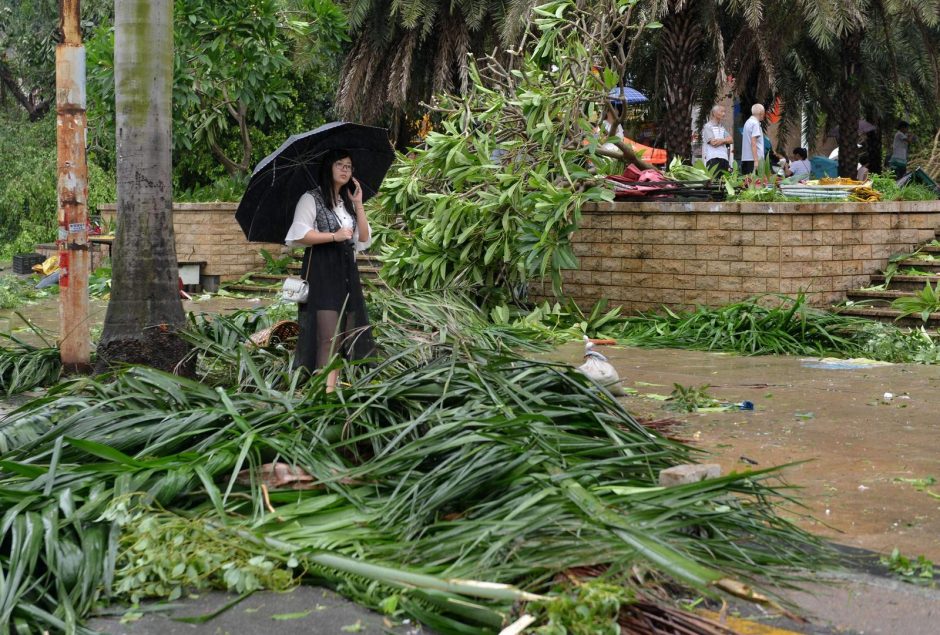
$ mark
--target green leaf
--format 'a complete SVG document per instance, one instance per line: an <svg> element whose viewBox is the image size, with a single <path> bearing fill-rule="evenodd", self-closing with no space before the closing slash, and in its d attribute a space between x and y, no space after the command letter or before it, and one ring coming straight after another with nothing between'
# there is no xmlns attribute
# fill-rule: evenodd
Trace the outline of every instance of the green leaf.
<svg viewBox="0 0 940 635"><path fill-rule="evenodd" d="M308 609L308 610L296 612L289 613L273 614L270 618L276 621L284 621L302 619L308 617L313 611L313 609Z"/></svg>

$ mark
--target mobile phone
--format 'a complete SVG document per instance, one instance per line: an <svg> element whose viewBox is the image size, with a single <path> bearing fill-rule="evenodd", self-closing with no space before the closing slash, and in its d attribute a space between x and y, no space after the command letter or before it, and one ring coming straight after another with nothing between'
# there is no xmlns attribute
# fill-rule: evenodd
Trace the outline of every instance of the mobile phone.
<svg viewBox="0 0 940 635"><path fill-rule="evenodd" d="M357 189L356 185L354 181L350 180L348 184L348 186L350 194L355 194L355 193Z"/></svg>

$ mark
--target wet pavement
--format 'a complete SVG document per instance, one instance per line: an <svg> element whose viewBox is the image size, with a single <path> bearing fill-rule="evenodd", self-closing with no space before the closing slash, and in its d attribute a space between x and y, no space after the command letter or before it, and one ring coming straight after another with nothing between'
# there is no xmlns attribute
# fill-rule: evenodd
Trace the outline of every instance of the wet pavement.
<svg viewBox="0 0 940 635"><path fill-rule="evenodd" d="M780 356L749 357L690 351L602 347L628 387L634 387L641 395L624 397L627 409L644 418L676 417L685 423L673 431L713 455L707 461L721 463L724 472L747 470L754 463L760 468L802 461L782 472L787 482L800 488L795 492L812 518L796 513L790 514L801 526L843 544L890 554L895 546L907 556L923 556L940 563L940 500L929 493L940 495L940 485L918 489L917 479L940 478L940 366L898 364L870 368L841 370L813 368L807 358ZM721 400L735 403L750 400L756 410L683 414L666 411L663 402L641 397L645 394L669 395L675 382L685 386L710 384L709 394ZM558 351L563 361L578 362L583 346L571 343Z"/></svg>
<svg viewBox="0 0 940 635"><path fill-rule="evenodd" d="M278 635L341 635L348 633L407 635L430 635L428 631L408 622L394 621L351 602L329 590L310 586L302 586L287 592L277 593L268 591L258 592L240 601L233 593L209 592L174 603L178 608L171 611L149 611L91 619L88 624L90 628L104 634L115 635L262 635L274 633ZM192 623L183 620L204 618L217 614L203 623Z"/></svg>

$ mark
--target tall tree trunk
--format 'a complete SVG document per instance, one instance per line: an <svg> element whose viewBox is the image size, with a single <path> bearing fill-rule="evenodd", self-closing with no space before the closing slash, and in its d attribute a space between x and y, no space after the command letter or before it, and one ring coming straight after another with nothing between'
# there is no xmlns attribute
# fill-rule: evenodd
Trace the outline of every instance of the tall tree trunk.
<svg viewBox="0 0 940 635"><path fill-rule="evenodd" d="M689 2L680 12L669 14L663 21L663 28L659 50L663 74L665 105L666 109L660 125L666 148L670 156L677 156L684 159L691 159L691 123L692 109L695 90L694 61L698 59L704 42L704 32L694 12L694 2Z"/></svg>
<svg viewBox="0 0 940 635"><path fill-rule="evenodd" d="M861 27L853 31L843 34L840 44L841 70L835 116L839 128L838 139L839 146L838 171L841 177L855 178L857 174L857 165L860 154L858 147L858 122L860 117L861 91L861 48L864 32Z"/></svg>
<svg viewBox="0 0 940 635"><path fill-rule="evenodd" d="M112 293L98 350L100 371L116 363L146 364L167 371L176 371L189 349L176 333L186 324L178 289L178 271L172 220L171 140L172 127L171 108L173 58L173 0L117 0L115 7L115 69L117 168L117 226L112 261Z"/></svg>

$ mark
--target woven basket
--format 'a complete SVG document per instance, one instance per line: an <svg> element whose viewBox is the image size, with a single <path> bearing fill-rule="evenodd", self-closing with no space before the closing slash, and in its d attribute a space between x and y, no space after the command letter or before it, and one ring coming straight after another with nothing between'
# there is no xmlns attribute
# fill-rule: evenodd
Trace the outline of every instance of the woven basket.
<svg viewBox="0 0 940 635"><path fill-rule="evenodd" d="M300 328L297 322L289 320L282 320L270 327L261 330L251 335L249 339L251 344L260 348L266 348L280 344L290 344L292 347L298 337Z"/></svg>

